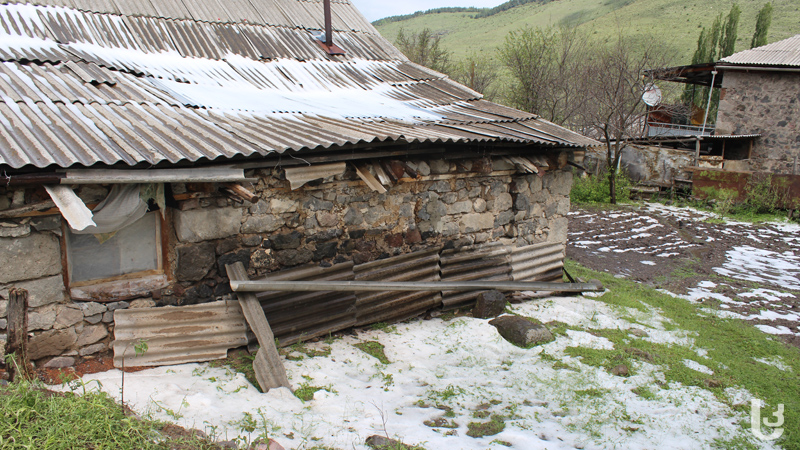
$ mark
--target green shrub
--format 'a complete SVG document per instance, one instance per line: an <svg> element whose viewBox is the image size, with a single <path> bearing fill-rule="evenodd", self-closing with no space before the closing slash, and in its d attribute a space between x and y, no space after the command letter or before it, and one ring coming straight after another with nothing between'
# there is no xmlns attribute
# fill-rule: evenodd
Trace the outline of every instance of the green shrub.
<svg viewBox="0 0 800 450"><path fill-rule="evenodd" d="M570 199L572 203L582 204L593 203L610 203L610 183L608 171L597 176L588 176L585 178L575 177L570 195ZM630 201L630 188L632 183L629 177L623 172L617 173L616 187L616 192L617 202L622 203Z"/></svg>

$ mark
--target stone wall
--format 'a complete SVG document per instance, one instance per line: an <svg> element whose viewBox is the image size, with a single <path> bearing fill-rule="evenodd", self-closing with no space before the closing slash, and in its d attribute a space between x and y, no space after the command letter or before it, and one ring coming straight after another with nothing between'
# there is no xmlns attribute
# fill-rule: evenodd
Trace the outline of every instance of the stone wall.
<svg viewBox="0 0 800 450"><path fill-rule="evenodd" d="M4 335L8 287L17 286L30 290L30 323L33 359L60 356L49 364L70 364L72 357L92 355L107 349L113 337L113 312L120 308L195 304L213 301L231 295L224 265L241 260L252 278L306 262L326 265L351 260L356 264L434 246L454 247L513 238L520 245L544 242L566 242L572 173L568 171L548 171L541 176L518 174L512 167L496 161L492 174L472 173L470 161L459 161L458 165L446 161L408 162L422 177L417 180L402 180L382 194L372 192L350 168L341 177L291 191L281 169L260 169L251 174L260 180L252 189L260 196L259 202L237 204L218 193L182 201L172 215L174 231L170 272L173 283L150 298L114 303L72 302L63 283L60 218L4 220L0 226L0 261L0 298L0 336ZM82 198L103 197L106 189L95 186L78 191ZM186 192L185 185L173 184L174 193ZM21 195L7 191L6 199Z"/></svg>
<svg viewBox="0 0 800 450"><path fill-rule="evenodd" d="M653 182L671 184L674 178L685 179L689 177L684 168L692 165L694 158L694 151L663 146L629 144L622 149L621 167L634 182ZM588 149L584 161L584 166L590 174L598 174L606 171L607 160L606 149L603 145Z"/></svg>
<svg viewBox="0 0 800 450"><path fill-rule="evenodd" d="M793 174L796 164L800 165L797 159L800 154L800 73L780 72L749 72L734 70L725 70L723 85L716 125L716 134L762 134L761 138L755 141L752 153L750 166L752 170L788 174Z"/></svg>

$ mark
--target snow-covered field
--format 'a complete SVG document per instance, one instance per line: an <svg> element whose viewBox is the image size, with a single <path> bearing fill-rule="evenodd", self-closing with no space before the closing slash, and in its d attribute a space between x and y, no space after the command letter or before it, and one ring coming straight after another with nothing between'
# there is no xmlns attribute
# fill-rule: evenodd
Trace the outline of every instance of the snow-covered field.
<svg viewBox="0 0 800 450"><path fill-rule="evenodd" d="M287 448L366 449L365 439L372 434L385 435L430 449L475 449L496 448L533 449L701 449L740 438L760 448L777 448L756 439L741 424L750 418L729 406L748 405L752 396L739 386L726 388L727 401L720 400L710 390L666 381L663 367L638 359L632 361L633 376L619 377L570 355L569 347L615 350L614 342L591 333L593 329L621 329L644 340L688 348L698 356L681 362L690 369L713 378L715 366L706 357L707 349L697 348L692 334L665 324L667 320L656 309L640 310L609 306L596 295L534 299L512 306L515 313L545 322L558 321L573 327L549 343L525 350L506 342L486 320L465 317L411 321L380 330L365 330L330 341L307 344L307 348L331 354L312 357L296 352L283 360L293 387L320 386L313 399L303 402L283 387L262 395L240 373L202 363L165 367L125 374L125 403L140 414L204 431L220 440L236 440L241 446L265 434ZM690 301L715 300L721 315L755 321L763 331L776 334L798 332L776 323L800 322L795 294L800 288L800 227L793 225L760 226L733 224L741 245L732 245L721 263L707 269L723 278L690 284L681 298ZM650 204L640 212L572 213L571 220L624 222L619 231L572 236L573 244L599 254L641 255L635 266L659 268L670 257L726 238L725 227L710 225L706 214ZM85 388L100 388L119 400L121 373L116 370L82 377ZM469 422L486 422L495 414L507 417L504 430L495 435L475 438L467 435ZM353 345L371 341L381 342L390 363L384 364ZM791 369L779 357L752 360L790 373ZM739 306L761 304L763 309L747 316ZM759 242L786 242L778 252ZM692 241L688 240L682 223L691 223ZM741 281L725 290L725 280ZM682 222L676 229L670 228L670 220Z"/></svg>
<svg viewBox="0 0 800 450"><path fill-rule="evenodd" d="M330 355L284 362L294 388L306 385L325 387L304 403L283 387L262 395L240 374L203 363L166 367L125 374L125 402L139 413L217 435L222 440L250 441L265 431L286 448L332 447L339 449L365 449L364 440L372 434L386 435L433 449L474 449L497 448L535 449L610 448L641 449L680 449L707 448L715 439L750 438L738 423L747 419L704 389L671 384L662 388L664 376L659 367L645 362L634 362L635 375L626 378L613 375L602 368L587 365L565 353L566 347L613 348L613 342L585 331L569 330L550 343L526 350L507 343L486 320L462 317L446 321L438 318L399 324L386 330L372 330L332 341L308 344L310 349L331 349ZM665 332L659 311L644 312L610 307L596 299L583 297L554 297L534 300L513 306L516 313L544 321L555 320L586 329L645 330L648 340L693 348L702 359L703 349L695 348L692 336L680 330ZM480 411L508 416L505 429L497 435L478 438L467 436L469 422L487 422L472 415ZM118 400L122 373L117 370L85 376L82 381L90 388L99 385ZM373 340L383 344L390 363L385 365L352 345ZM423 422L440 418L455 422L455 428L425 426ZM730 390L732 404L749 402L749 396L736 389ZM689 359L684 364L695 370L711 374L711 369ZM642 385L654 394L649 400L631 392ZM451 416L435 406L452 408ZM256 425L256 429L248 433L247 425ZM635 324L619 318L634 318ZM781 361L764 361L773 365Z"/></svg>

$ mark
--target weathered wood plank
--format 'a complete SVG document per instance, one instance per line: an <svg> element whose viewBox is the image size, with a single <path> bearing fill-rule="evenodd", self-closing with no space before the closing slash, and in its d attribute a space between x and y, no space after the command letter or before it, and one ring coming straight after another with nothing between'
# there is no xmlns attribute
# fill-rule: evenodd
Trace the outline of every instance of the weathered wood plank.
<svg viewBox="0 0 800 450"><path fill-rule="evenodd" d="M28 307L28 293L25 289L11 288L9 291L9 301L7 311L8 320L7 329L8 334L5 352L6 355L12 355L13 360L8 366L9 373L11 381L21 378L26 379L30 378L29 364L27 352L28 332L28 317L27 313Z"/></svg>
<svg viewBox="0 0 800 450"><path fill-rule="evenodd" d="M291 388L290 384L276 346L274 335L259 302L253 293L237 293L245 318L260 344L260 348L256 355L254 363L254 370L261 389L265 392L272 388L281 387ZM248 277L245 268L241 262L225 266L230 281L247 281Z"/></svg>

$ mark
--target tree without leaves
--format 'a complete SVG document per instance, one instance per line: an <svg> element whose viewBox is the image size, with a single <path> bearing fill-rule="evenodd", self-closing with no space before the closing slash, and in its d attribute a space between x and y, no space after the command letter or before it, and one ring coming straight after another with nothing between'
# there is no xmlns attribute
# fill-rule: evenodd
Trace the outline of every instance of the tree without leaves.
<svg viewBox="0 0 800 450"><path fill-rule="evenodd" d="M496 96L496 90L494 84L498 77L498 71L495 63L490 58L478 56L473 54L455 64L451 74L454 80L484 95L486 99L491 100Z"/></svg>
<svg viewBox="0 0 800 450"><path fill-rule="evenodd" d="M605 45L596 47L584 68L585 72L577 75L585 81L584 89L589 96L582 110L582 119L587 130L591 130L605 141L606 149L606 163L609 177L611 203L616 203L616 176L623 150L630 139L643 136L646 109L641 96L653 81L644 78L644 70L656 67L663 67L670 59L669 51L654 37L635 40L624 36L620 33L615 40Z"/></svg>
<svg viewBox="0 0 800 450"><path fill-rule="evenodd" d="M500 58L510 71L513 81L508 93L509 102L524 110L537 113L546 119L561 125L575 127L578 114L582 108L586 98L582 91L582 86L576 79L588 57L588 37L574 28L550 28L541 29L525 28L509 33L504 44L499 50Z"/></svg>
<svg viewBox="0 0 800 450"><path fill-rule="evenodd" d="M767 2L758 13L755 31L751 41L750 48L760 47L768 43L767 37L769 28L771 23L771 17L773 8L770 2Z"/></svg>
<svg viewBox="0 0 800 450"><path fill-rule="evenodd" d="M419 64L443 73L447 73L451 71L450 54L451 53L441 47L441 35L436 34L431 30L426 28L418 33L413 33L407 34L402 27L398 33L395 43L398 49L412 61Z"/></svg>

